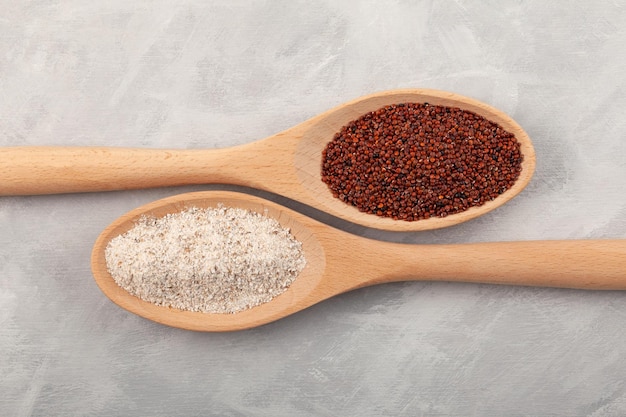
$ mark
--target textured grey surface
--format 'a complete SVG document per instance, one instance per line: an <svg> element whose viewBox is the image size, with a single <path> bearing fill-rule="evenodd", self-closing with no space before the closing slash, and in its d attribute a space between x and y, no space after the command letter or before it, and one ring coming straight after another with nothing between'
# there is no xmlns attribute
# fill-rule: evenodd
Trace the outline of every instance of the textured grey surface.
<svg viewBox="0 0 626 417"><path fill-rule="evenodd" d="M106 145L191 148L230 146L266 137L345 101L380 90L404 87L445 89L483 100L511 114L528 132L536 144L538 168L530 187L509 204L479 219L448 229L419 234L385 236L351 227L352 232L415 243L578 238L626 238L626 28L626 8L622 1L390 1L139 1L0 1L0 145ZM179 188L93 194L0 198L0 416L216 415L303 416L626 416L626 294L620 293L442 283L400 283L364 289L332 299L290 318L253 330L224 334L200 334L161 326L125 312L106 299L93 282L89 267L90 248L98 233L117 216L144 203L193 188Z"/></svg>

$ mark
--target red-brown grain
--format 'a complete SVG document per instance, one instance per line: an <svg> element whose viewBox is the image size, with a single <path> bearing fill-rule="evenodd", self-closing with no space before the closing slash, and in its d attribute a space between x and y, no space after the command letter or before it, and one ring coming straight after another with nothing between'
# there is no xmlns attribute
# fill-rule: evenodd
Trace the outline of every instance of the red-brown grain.
<svg viewBox="0 0 626 417"><path fill-rule="evenodd" d="M458 108L417 103L407 103L388 106L366 114L343 127L327 145L323 152L322 165L322 179L329 187L334 196L364 212L401 220L412 221L455 214L494 199L512 186L520 174L523 157L519 143L512 133L479 115Z"/></svg>

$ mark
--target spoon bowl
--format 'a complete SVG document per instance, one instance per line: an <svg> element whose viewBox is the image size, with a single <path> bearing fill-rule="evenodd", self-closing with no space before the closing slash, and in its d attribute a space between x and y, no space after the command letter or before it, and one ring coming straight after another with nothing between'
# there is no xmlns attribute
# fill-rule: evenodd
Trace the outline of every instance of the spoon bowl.
<svg viewBox="0 0 626 417"><path fill-rule="evenodd" d="M530 182L535 166L535 153L529 136L513 119L501 111L479 101L453 93L422 89L402 89L382 92L362 97L332 109L283 132L259 141L224 149L180 150L97 147L16 147L0 148L0 195L51 194L56 193L98 191L216 183L246 186L285 196L350 222L377 229L395 231L414 231L435 229L464 222L497 208L518 194ZM414 221L395 220L362 212L333 196L327 185L321 179L322 151L343 126L367 113L391 104L424 103L459 108L476 113L497 124L514 135L520 144L523 157L522 170L514 185L495 199L457 214Z"/></svg>
<svg viewBox="0 0 626 417"><path fill-rule="evenodd" d="M331 227L269 200L242 193L226 191L206 191L178 195L153 202L133 210L117 219L102 232L95 243L92 253L91 264L95 281L106 296L123 308L142 317L170 326L197 331L234 331L263 325L295 313L336 295L361 287L388 282L410 280L453 281L499 284L544 286L585 289L626 290L626 240L586 240L482 243L444 245L418 245L394 243L374 240L351 234ZM144 215L159 217L191 207L215 207L219 205L242 208L274 218L302 243L307 265L287 290L267 303L236 313L207 313L184 311L155 305L137 298L118 286L107 270L105 256L105 248L110 240L132 228L137 220Z"/></svg>
<svg viewBox="0 0 626 417"><path fill-rule="evenodd" d="M118 219L103 231L95 244L92 255L92 270L97 284L108 297L122 307L141 316L172 326L195 330L232 330L255 326L298 310L293 308L300 304L313 293L324 275L326 254L320 242L307 223L308 218L297 214L267 200L235 192L219 191L188 193L164 199L145 205L126 214ZM105 256L105 248L111 239L128 231L143 216L163 217L167 214L179 212L192 207L205 208L216 207L220 205L240 208L259 213L275 219L284 227L288 228L293 236L302 243L307 263L287 292L280 295L270 302L234 314L222 313L206 313L186 311L158 306L135 297L119 287L107 270Z"/></svg>

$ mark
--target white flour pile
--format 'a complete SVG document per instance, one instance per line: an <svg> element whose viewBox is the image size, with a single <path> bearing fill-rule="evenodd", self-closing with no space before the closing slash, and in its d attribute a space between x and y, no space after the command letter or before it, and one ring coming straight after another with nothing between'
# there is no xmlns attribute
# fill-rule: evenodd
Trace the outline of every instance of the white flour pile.
<svg viewBox="0 0 626 417"><path fill-rule="evenodd" d="M236 208L218 207L208 209L192 208L160 218L142 217L131 230L111 240L105 251L108 270L119 286L143 300L162 306L172 307L183 310L218 313L231 313L247 309L269 301L286 290L306 264L301 243L275 220L257 213Z"/></svg>

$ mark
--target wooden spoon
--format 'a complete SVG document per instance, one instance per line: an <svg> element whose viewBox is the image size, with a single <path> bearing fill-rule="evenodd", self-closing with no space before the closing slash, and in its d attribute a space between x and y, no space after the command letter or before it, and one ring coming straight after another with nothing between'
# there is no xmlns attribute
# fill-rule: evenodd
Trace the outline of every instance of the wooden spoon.
<svg viewBox="0 0 626 417"><path fill-rule="evenodd" d="M530 138L518 124L503 112L478 101L452 93L430 90L407 89L384 92L363 97L335 108L283 132L259 141L224 149L188 150L169 150L95 147L91 148L71 147L16 147L0 148L0 195L46 194L145 188L165 186L217 183L241 185L276 193L324 211L351 222L373 228L397 231L412 231L433 229L461 223L495 209L515 196L528 184L535 168L535 154ZM327 186L321 179L322 152L326 145L343 126L366 113L387 105L414 102L457 107L477 113L514 134L520 143L524 158L521 174L515 185L494 200L454 215L411 222L395 220L364 213L332 196Z"/></svg>
<svg viewBox="0 0 626 417"><path fill-rule="evenodd" d="M94 276L99 287L114 303L145 318L167 325L197 331L233 331L262 325L290 315L338 294L362 287L394 281L413 280L449 281L612 290L626 290L626 240L586 240L509 242L442 245L413 245L372 240L335 229L285 207L261 198L241 193L222 191L208 191L177 195L147 204L120 217L104 230L97 240L93 249L91 263ZM267 303L233 314L198 313L157 306L134 297L117 285L106 268L105 249L111 239L133 227L136 220L143 215L161 216L190 207L214 207L220 204L252 210L277 219L284 226L290 228L293 235L302 242L307 262L306 266L287 291Z"/></svg>

